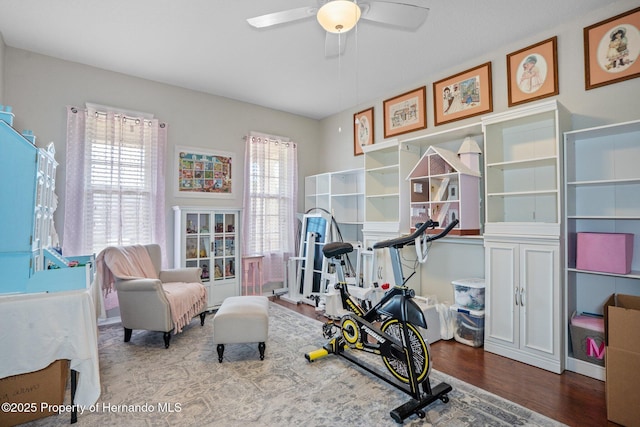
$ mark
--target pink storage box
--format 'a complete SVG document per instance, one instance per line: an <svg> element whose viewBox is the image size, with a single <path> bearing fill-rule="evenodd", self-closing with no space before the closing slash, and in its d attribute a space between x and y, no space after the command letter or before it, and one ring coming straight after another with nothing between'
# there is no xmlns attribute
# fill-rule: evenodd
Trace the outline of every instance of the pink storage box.
<svg viewBox="0 0 640 427"><path fill-rule="evenodd" d="M631 270L631 265L633 254L633 243L634 235L629 233L577 233L577 254L576 269L622 274L629 274Z"/></svg>
<svg viewBox="0 0 640 427"><path fill-rule="evenodd" d="M570 322L570 335L573 353L574 358L589 362L601 366L605 366L605 354L604 325L604 319L602 318L584 315L577 315L574 313Z"/></svg>

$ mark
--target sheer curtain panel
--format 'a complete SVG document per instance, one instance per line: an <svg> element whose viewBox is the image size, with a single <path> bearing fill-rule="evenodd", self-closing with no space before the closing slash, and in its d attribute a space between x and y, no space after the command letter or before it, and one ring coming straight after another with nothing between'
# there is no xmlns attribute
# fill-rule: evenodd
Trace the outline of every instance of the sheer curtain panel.
<svg viewBox="0 0 640 427"><path fill-rule="evenodd" d="M252 255L259 254L264 256L265 282L280 282L284 280L285 263L288 258L295 255L297 189L297 145L286 138L253 133L246 137L244 206L243 213L243 255Z"/></svg>
<svg viewBox="0 0 640 427"><path fill-rule="evenodd" d="M152 118L136 117L124 112L102 111L90 107L83 109L70 106L67 110L67 128L65 205L63 237L63 253L67 255L98 253L107 246L153 243L166 247L165 214L165 183L164 178L167 137L167 125Z"/></svg>

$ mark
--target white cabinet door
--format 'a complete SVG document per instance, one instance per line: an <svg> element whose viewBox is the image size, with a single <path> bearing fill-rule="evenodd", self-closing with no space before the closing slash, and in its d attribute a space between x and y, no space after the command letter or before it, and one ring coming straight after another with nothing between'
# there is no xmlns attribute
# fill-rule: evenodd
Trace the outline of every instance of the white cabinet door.
<svg viewBox="0 0 640 427"><path fill-rule="evenodd" d="M516 290L519 286L519 245L515 243L486 241L485 272L486 289L485 314L485 348L491 342L510 348L518 349L519 307L516 300Z"/></svg>
<svg viewBox="0 0 640 427"><path fill-rule="evenodd" d="M559 268L559 245L527 244L520 244L520 288L517 294L520 312L520 348L532 354L555 359L559 357L560 341L559 315L560 311Z"/></svg>
<svg viewBox="0 0 640 427"><path fill-rule="evenodd" d="M558 373L562 372L560 315L561 309L559 271L559 243L525 243L485 240L486 256L486 295L485 350L511 358Z"/></svg>

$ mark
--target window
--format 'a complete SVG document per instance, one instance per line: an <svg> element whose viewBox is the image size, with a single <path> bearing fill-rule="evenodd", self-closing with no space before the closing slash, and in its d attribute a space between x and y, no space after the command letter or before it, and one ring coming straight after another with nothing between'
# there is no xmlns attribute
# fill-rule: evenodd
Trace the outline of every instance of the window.
<svg viewBox="0 0 640 427"><path fill-rule="evenodd" d="M166 126L153 119L121 111L100 110L90 107L85 111L70 106L68 113L65 214L63 244L64 253L70 255L98 253L107 246L154 243L165 244L164 195L164 156L166 141Z"/></svg>
<svg viewBox="0 0 640 427"><path fill-rule="evenodd" d="M297 151L296 144L283 138L252 134L247 138L245 164L244 219L244 234L243 255L264 254L265 282L279 282L284 280L284 264L289 257L294 255L295 249L296 220L295 215L297 204Z"/></svg>
<svg viewBox="0 0 640 427"><path fill-rule="evenodd" d="M96 253L105 247L115 245L126 245L151 242L151 212L152 182L150 162L152 156L150 147L148 143L151 139L149 125L140 129L143 135L139 133L137 127L129 126L126 122L134 119L122 118L113 122L116 138L107 141L107 115L97 115L96 120L96 134L87 141L91 168L88 172L88 178L85 189L85 196L87 200L87 207L93 214L85 224L87 245Z"/></svg>

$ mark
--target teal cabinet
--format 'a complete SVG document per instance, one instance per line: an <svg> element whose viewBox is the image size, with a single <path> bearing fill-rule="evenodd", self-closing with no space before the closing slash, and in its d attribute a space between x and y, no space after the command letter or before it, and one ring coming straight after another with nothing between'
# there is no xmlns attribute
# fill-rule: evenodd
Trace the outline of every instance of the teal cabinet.
<svg viewBox="0 0 640 427"><path fill-rule="evenodd" d="M90 284L92 273L92 257L82 257L76 260L83 266L71 268L67 267L66 262L71 260L62 259L62 264L51 261L59 261L51 251L51 240L50 235L54 211L53 206L55 187L56 163L52 144L48 149L38 148L6 122L0 119L0 199L2 203L0 209L0 294L25 293L67 290L85 288Z"/></svg>

